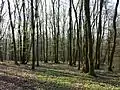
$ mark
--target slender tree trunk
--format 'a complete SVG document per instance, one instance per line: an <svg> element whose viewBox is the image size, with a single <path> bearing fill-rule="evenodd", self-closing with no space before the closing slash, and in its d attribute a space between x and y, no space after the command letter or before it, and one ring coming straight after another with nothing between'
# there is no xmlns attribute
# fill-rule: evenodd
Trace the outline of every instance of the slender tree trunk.
<svg viewBox="0 0 120 90"><path fill-rule="evenodd" d="M8 41L6 37L5 42L5 60L7 60L7 49Z"/></svg>
<svg viewBox="0 0 120 90"><path fill-rule="evenodd" d="M39 66L39 34L38 21L38 0L35 0L35 14L36 24L37 36L37 40L36 49L36 53L37 59L36 57L37 61L37 66Z"/></svg>
<svg viewBox="0 0 120 90"><path fill-rule="evenodd" d="M83 48L82 35L82 22L81 21L82 17L80 16L82 16L83 4L83 0L81 2L81 4L79 16L79 29L77 31L77 37L79 37L77 43L77 45L79 49L77 50L79 50L78 53L79 54L78 57L79 55L78 59L79 57L78 62L78 70L80 70L80 62L83 61L83 52L82 48ZM78 36L78 34L79 34L79 35Z"/></svg>
<svg viewBox="0 0 120 90"><path fill-rule="evenodd" d="M84 26L85 32L85 60L84 64L85 64L83 67L83 72L88 73L89 71L89 61L88 58L89 60L88 56L89 52L88 54L88 48L89 50L88 45L88 33L86 21Z"/></svg>
<svg viewBox="0 0 120 90"><path fill-rule="evenodd" d="M3 62L2 48L0 47L0 53L1 53L0 56L1 62ZM1 46L1 45L0 45Z"/></svg>
<svg viewBox="0 0 120 90"><path fill-rule="evenodd" d="M82 39L80 35L81 35L81 17L83 6L83 1L81 1L80 11L79 15L79 19L78 21L77 11L77 7L76 9L74 5L72 1L72 3L75 15L76 22L77 26L77 48L75 57L76 57L73 64L76 63L76 59L78 55L78 70L80 70L80 60L82 60L82 51L81 46L82 48L82 42L80 41L83 41L79 39Z"/></svg>
<svg viewBox="0 0 120 90"><path fill-rule="evenodd" d="M20 43L20 60L22 63L23 58L22 60L22 37L20 29L21 25L21 20L20 11L19 14L19 18L18 31Z"/></svg>
<svg viewBox="0 0 120 90"><path fill-rule="evenodd" d="M43 52L42 45L42 38L41 27L41 23L39 19L39 28L40 32L39 30L40 34L40 59L42 62L42 50Z"/></svg>
<svg viewBox="0 0 120 90"><path fill-rule="evenodd" d="M108 52L107 50L108 56L108 64L109 66L110 58L110 47L111 49L110 44L110 31L108 29Z"/></svg>
<svg viewBox="0 0 120 90"><path fill-rule="evenodd" d="M57 36L57 54L56 58L58 62L59 56L59 54L58 56L59 52L59 36L60 32L59 21L59 15L60 9L59 11L60 7L60 0L58 0L58 16L57 23L58 27Z"/></svg>
<svg viewBox="0 0 120 90"><path fill-rule="evenodd" d="M116 46L116 38L117 34L116 23L117 13L117 9L119 4L119 0L117 0L116 6L115 7L115 11L113 20L113 24L114 34L114 42L111 54L110 61L108 69L109 71L113 71L112 68L113 59Z"/></svg>
<svg viewBox="0 0 120 90"><path fill-rule="evenodd" d="M35 69L35 44L34 40L36 39L34 37L35 33L35 27L34 22L35 24L34 19L34 11L33 4L33 0L31 0L31 20L32 32L32 69Z"/></svg>
<svg viewBox="0 0 120 90"><path fill-rule="evenodd" d="M26 60L26 24L25 11L25 2L26 1L22 0L23 12L23 55L22 62L20 63L25 64Z"/></svg>
<svg viewBox="0 0 120 90"><path fill-rule="evenodd" d="M15 37L14 28L12 20L11 11L10 4L9 0L7 0L8 4L9 15L11 28L12 30L12 36L14 48L14 56L15 64L18 65L16 53L16 46Z"/></svg>
<svg viewBox="0 0 120 90"><path fill-rule="evenodd" d="M65 12L66 12L63 6L63 13L64 11L63 18L63 23L62 30L63 28L62 33L62 48L63 52L62 50L63 59L62 57L63 61L64 64L65 60L65 29L66 21L66 17Z"/></svg>
<svg viewBox="0 0 120 90"><path fill-rule="evenodd" d="M90 7L89 9L90 4L89 6L90 0L84 0L84 4L85 14L87 26L88 36L89 45L88 43L89 49L89 55L88 53L89 57L89 73L90 75L95 76L94 67L93 53L93 46L92 35L91 30L90 17Z"/></svg>
<svg viewBox="0 0 120 90"><path fill-rule="evenodd" d="M101 15L102 17L102 12L103 4L104 0L100 0L100 9L99 20L99 24L97 32L97 37L96 50L96 61L95 68L98 69L100 68L100 55L101 49L100 51L101 44L101 40L102 36L101 38L102 34L101 36L102 32L102 24L101 26L102 22L102 18Z"/></svg>
<svg viewBox="0 0 120 90"><path fill-rule="evenodd" d="M57 35L56 30L55 17L55 1L57 0L52 0L52 4L53 14L53 24L54 36L53 35L54 41L54 62L57 63L58 63L57 54L57 46L56 42L57 38L56 40L56 33Z"/></svg>
<svg viewBox="0 0 120 90"><path fill-rule="evenodd" d="M70 7L69 8L69 50L68 54L69 53L68 55L69 59L68 57L69 61L68 59L69 63L69 65L72 66L72 0L69 0Z"/></svg>
<svg viewBox="0 0 120 90"><path fill-rule="evenodd" d="M45 12L46 18L45 16L46 20L45 23L46 21L46 28L45 26L46 32L46 54L45 63L49 62L48 61L48 29L47 31L48 23L47 24L48 20L47 17L48 19L47 10L47 5L46 0L45 1Z"/></svg>

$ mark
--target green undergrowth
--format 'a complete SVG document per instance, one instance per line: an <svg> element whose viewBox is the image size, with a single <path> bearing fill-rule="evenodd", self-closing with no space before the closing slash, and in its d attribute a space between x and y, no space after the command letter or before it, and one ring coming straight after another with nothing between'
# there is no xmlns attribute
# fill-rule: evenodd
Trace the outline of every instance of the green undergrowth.
<svg viewBox="0 0 120 90"><path fill-rule="evenodd" d="M96 80L95 81L95 77L92 77L87 74L82 73L79 75L75 75L67 74L62 72L58 72L54 70L47 70L43 72L38 72L36 73L37 77L37 79L44 82L53 83L58 84L56 85L62 86L74 88L82 88L79 90L83 89L81 90L120 90L120 87L115 86L107 83L100 82Z"/></svg>

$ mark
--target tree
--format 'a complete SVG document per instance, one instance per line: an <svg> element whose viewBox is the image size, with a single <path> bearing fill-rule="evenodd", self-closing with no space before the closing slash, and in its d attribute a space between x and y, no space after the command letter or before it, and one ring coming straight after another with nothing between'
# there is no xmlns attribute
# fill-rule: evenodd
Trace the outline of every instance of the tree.
<svg viewBox="0 0 120 90"><path fill-rule="evenodd" d="M2 13L5 3L4 5L5 1L2 0L0 11L0 24L3 19L2 17Z"/></svg>
<svg viewBox="0 0 120 90"><path fill-rule="evenodd" d="M35 0L35 16L36 24L37 36L37 41L36 48L37 60L37 66L39 66L39 29L38 22L39 24L38 20L38 16L39 18L38 13L38 0Z"/></svg>
<svg viewBox="0 0 120 90"><path fill-rule="evenodd" d="M0 39L0 43L1 41L0 46L0 54L1 52L0 58L3 63L3 59L2 48L2 41L4 40L2 40L4 36L3 34L2 36L2 26L3 18L2 14L4 6L4 3L6 3L2 0L2 3L0 5L1 5L0 12L0 37L1 35Z"/></svg>
<svg viewBox="0 0 120 90"><path fill-rule="evenodd" d="M88 43L89 48L88 46L89 50L89 57L88 55L89 59L89 74L93 76L95 76L94 68L94 64L93 53L93 43L92 38L91 27L90 14L90 7L89 9L90 4L89 6L90 0L84 0L84 4L85 14L86 22L87 28L86 26L88 34L88 39L89 45Z"/></svg>
<svg viewBox="0 0 120 90"><path fill-rule="evenodd" d="M102 20L101 15L102 17L102 12L103 4L104 0L100 0L100 10L99 19L99 23L97 31L97 35L96 48L96 59L95 68L98 69L100 68L100 49L101 45L102 33L102 27L101 23L102 25Z"/></svg>
<svg viewBox="0 0 120 90"><path fill-rule="evenodd" d="M69 0L69 6L70 4L69 11L69 25L68 38L69 38L68 41L68 57L69 65L72 66L72 0Z"/></svg>
<svg viewBox="0 0 120 90"><path fill-rule="evenodd" d="M32 33L32 42L31 40L32 44L32 69L35 69L35 41L34 43L35 37L34 39L35 31L35 26L34 22L35 24L34 19L34 11L33 4L33 0L31 0L31 21Z"/></svg>
<svg viewBox="0 0 120 90"><path fill-rule="evenodd" d="M14 48L14 56L15 64L18 65L16 53L16 46L15 37L14 28L12 20L11 11L10 4L9 0L7 0L8 4L9 15L11 28L12 30L12 36Z"/></svg>
<svg viewBox="0 0 120 90"><path fill-rule="evenodd" d="M48 28L47 30L48 26L48 20L47 9L47 5L46 0L45 1L45 14L46 18L45 16L46 21L45 19L46 24L46 28L45 26L46 32L46 54L45 63L49 62L48 61Z"/></svg>
<svg viewBox="0 0 120 90"><path fill-rule="evenodd" d="M65 33L65 27L67 23L66 21L67 19L65 6L63 6L63 18L62 23L63 21L62 30L62 40L61 44L62 54L62 60L64 64L66 58L64 57L66 56L65 49L65 40L66 42Z"/></svg>
<svg viewBox="0 0 120 90"><path fill-rule="evenodd" d="M109 65L108 69L109 71L113 71L112 68L113 58L116 46L116 38L117 34L116 23L117 13L117 9L119 4L119 0L117 0L115 8L114 16L113 20L113 24L114 34L114 42L111 53Z"/></svg>
<svg viewBox="0 0 120 90"><path fill-rule="evenodd" d="M57 54L57 47L56 40L57 42L56 33L57 35L56 31L56 28L55 19L56 21L55 16L55 4L56 0L51 0L52 4L53 17L53 27L54 37L53 35L54 41L54 62L57 63L58 63Z"/></svg>
<svg viewBox="0 0 120 90"><path fill-rule="evenodd" d="M20 31L21 27L21 10L23 9L19 8L18 1L16 0L16 7L18 11L19 22L18 27L19 40L20 46L20 53L19 51L20 55L20 57L21 63L23 59L21 58L23 57L22 52L22 40L21 29Z"/></svg>
<svg viewBox="0 0 120 90"><path fill-rule="evenodd" d="M59 56L58 57L59 54L59 41L60 29L59 22L59 18L60 14L59 16L60 10L60 0L58 0L58 10L57 23L57 29L58 27L57 32L57 54L56 58L58 62Z"/></svg>
<svg viewBox="0 0 120 90"><path fill-rule="evenodd" d="M23 13L23 53L22 57L23 55L22 62L20 63L25 64L27 58L26 57L26 24L25 11L25 2L26 1L22 0Z"/></svg>
<svg viewBox="0 0 120 90"><path fill-rule="evenodd" d="M77 49L75 54L73 63L75 66L76 60L78 58L78 70L80 70L80 61L81 61L83 56L82 55L82 35L81 28L82 30L81 26L82 27L81 23L82 25L81 20L82 22L81 18L83 7L83 0L81 0L81 5L80 3L81 7L80 5L80 10L79 14L77 12L77 8L79 4L80 0L78 0L77 6L75 8L75 4L74 6L73 1L72 3L74 11L76 21L77 33L77 44L76 48L77 46L76 50ZM78 14L79 16L79 17L78 19ZM75 34L75 36L76 36L76 35ZM78 56L78 57L77 57L77 56Z"/></svg>

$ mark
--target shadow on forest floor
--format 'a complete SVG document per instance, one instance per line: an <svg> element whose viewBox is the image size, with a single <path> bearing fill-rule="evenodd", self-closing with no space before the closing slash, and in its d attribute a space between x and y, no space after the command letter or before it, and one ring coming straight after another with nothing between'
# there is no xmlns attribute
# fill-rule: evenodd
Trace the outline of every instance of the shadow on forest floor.
<svg viewBox="0 0 120 90"><path fill-rule="evenodd" d="M33 71L32 72L30 64L17 66L11 61L0 62L0 90L98 90L115 89L119 90L120 88L120 74L118 73L114 73L101 71L97 70L96 73L98 77L92 77L87 74L82 73L79 71L78 71L76 67L71 67L65 64L43 64L43 63Z"/></svg>

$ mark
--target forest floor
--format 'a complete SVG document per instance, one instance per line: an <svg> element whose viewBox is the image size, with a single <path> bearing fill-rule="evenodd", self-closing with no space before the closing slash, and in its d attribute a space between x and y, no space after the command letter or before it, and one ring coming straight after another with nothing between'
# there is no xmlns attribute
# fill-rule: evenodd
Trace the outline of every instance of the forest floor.
<svg viewBox="0 0 120 90"><path fill-rule="evenodd" d="M81 72L77 70L77 67L71 67L66 64L51 64L53 63L46 64L40 63L42 64L33 71L32 72L30 64L26 65L19 65L21 66L13 65L15 64L11 61L3 61L5 62L0 62L0 90L120 90L120 73L106 72L102 70L96 70L97 77L93 77L88 75L88 74L81 73Z"/></svg>

